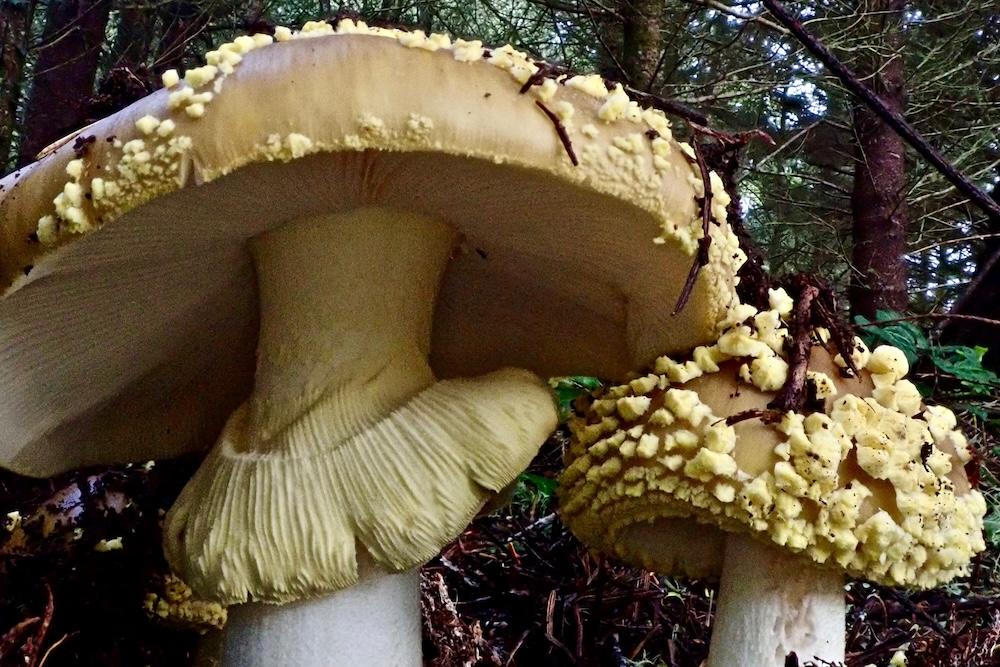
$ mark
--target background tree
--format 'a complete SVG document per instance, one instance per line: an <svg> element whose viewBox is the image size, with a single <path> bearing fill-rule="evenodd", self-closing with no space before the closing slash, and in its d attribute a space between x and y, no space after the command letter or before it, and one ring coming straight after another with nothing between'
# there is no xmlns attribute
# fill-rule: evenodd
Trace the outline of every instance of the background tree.
<svg viewBox="0 0 1000 667"><path fill-rule="evenodd" d="M30 163L45 146L78 127L87 116L95 81L111 7L111 0L50 0L45 12L45 24L32 73L30 91L23 115L24 134L19 147L19 164Z"/></svg>

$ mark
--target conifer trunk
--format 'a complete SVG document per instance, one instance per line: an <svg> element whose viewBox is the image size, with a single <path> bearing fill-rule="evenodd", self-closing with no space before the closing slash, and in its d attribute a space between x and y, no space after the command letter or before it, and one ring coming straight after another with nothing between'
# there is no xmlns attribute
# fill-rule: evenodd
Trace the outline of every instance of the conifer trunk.
<svg viewBox="0 0 1000 667"><path fill-rule="evenodd" d="M907 170L904 141L870 109L858 101L852 111L856 148L852 199L853 271L850 290L852 312L873 318L877 309L905 310L908 301L905 256L909 219L906 201ZM871 0L858 9L867 13L873 27L872 38L882 46L871 51L888 56L869 56L859 69L870 77L868 82L889 107L902 113L905 108L905 80L902 54L903 36L901 25L904 0Z"/></svg>
<svg viewBox="0 0 1000 667"><path fill-rule="evenodd" d="M645 90L652 84L660 57L662 40L660 31L664 6L663 0L627 0L620 5L623 17L622 36L622 59L621 63L629 82L633 87Z"/></svg>
<svg viewBox="0 0 1000 667"><path fill-rule="evenodd" d="M50 0L46 12L46 19L34 72L32 88L24 116L24 135L19 152L19 165L31 162L44 147L81 126L87 117L111 6L111 0Z"/></svg>
<svg viewBox="0 0 1000 667"><path fill-rule="evenodd" d="M0 171L6 171L11 154L17 117L17 111L22 89L22 75L27 54L30 18L33 8L33 3L25 3L2 0L0 4Z"/></svg>

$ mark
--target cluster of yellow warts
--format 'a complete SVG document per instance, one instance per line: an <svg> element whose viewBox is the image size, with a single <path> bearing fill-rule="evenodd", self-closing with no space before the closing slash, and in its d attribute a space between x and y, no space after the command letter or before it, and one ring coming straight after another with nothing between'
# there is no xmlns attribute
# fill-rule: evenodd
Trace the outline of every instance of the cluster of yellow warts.
<svg viewBox="0 0 1000 667"><path fill-rule="evenodd" d="M60 233L79 234L87 233L107 221L146 201L175 188L177 180L182 177L182 158L192 145L189 136L174 136L176 125L172 119L160 120L148 115L136 121L135 125L141 136L124 142L115 138L111 139L112 146L122 152L116 164L99 166L100 176L87 177L85 158L72 159L65 168L69 178L62 191L54 199L55 213L44 216L38 222L37 235L40 242L50 246L58 241Z"/></svg>
<svg viewBox="0 0 1000 667"><path fill-rule="evenodd" d="M771 292L771 310L760 312L743 304L731 311L725 332L716 344L696 349L691 360L682 363L662 356L652 373L610 389L592 404L586 418L573 421L574 438L561 484L562 512L570 528L589 544L655 569L673 569L673 564L658 563L624 537L628 526L667 517L689 518L733 532L749 532L847 573L892 585L932 587L964 572L973 554L985 549L981 534L986 502L977 490L959 493L948 476L953 466L970 460L969 449L949 409L922 405L916 388L906 378L907 358L896 348L882 345L870 353L858 339L854 360L876 387L868 398L848 394L827 402L828 410L805 415L788 412L773 427L776 443L763 470L742 470L737 449L756 446L740 439L734 426L683 385L699 377L713 375L739 392L739 382L770 393L783 384L789 367L781 353L791 301L782 289ZM810 372L819 397L837 393L832 377ZM828 335L820 329L817 345Z"/></svg>
<svg viewBox="0 0 1000 667"><path fill-rule="evenodd" d="M481 60L509 73L517 87L527 86L527 93L546 105L580 145L580 161L596 182L624 182L656 199L662 177L672 172L690 182L699 198L705 190L695 167L668 160L673 145L670 123L660 110L640 107L619 84L609 86L599 75L538 76L542 64L510 45L488 50L479 41L453 40L445 35L374 27L345 18L335 26L322 21L307 22L299 32L278 26L273 37L262 34L239 37L206 54L205 64L183 74L171 69L161 77L168 92L168 109L190 121L203 118L209 105L222 93L224 82L249 52L278 43L326 36L359 34L390 38L403 46L428 51L450 50L455 61L471 63ZM121 153L116 164L103 165L98 176L82 157L72 161L67 168L69 180L54 202L55 212L38 220L38 238L46 245L56 244L63 234L83 234L155 197L178 188L185 179L184 162L192 147L189 136L171 136L176 121L146 116L136 122L140 137L113 144ZM400 149L437 146L431 137L434 120L412 113L404 128L391 131L379 117L365 113L357 119L358 130L332 145L295 132L269 135L241 163L293 159L320 151L377 148ZM698 219L680 219L671 211L663 211L662 232L653 242L675 241L691 255L704 232ZM573 89L600 102L596 115L599 123L586 122L575 128L576 105L556 92L562 87ZM729 199L717 175L712 173L712 216L722 225ZM738 265L742 255L727 229L713 250L718 257L733 257ZM622 122L636 125L636 131L602 142L595 141L602 133L600 126ZM200 175L207 182L233 170L229 167ZM685 143L679 148L693 160L693 149Z"/></svg>
<svg viewBox="0 0 1000 667"><path fill-rule="evenodd" d="M144 608L148 613L165 621L186 628L193 628L203 632L212 629L220 629L224 627L227 619L227 609L222 604L197 598L191 588L179 578L169 573L163 580L159 590L146 593Z"/></svg>

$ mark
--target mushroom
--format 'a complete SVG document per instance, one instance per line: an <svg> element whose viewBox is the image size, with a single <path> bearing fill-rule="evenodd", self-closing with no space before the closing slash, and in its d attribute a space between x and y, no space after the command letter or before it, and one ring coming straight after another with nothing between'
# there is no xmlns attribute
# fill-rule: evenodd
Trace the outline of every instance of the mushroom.
<svg viewBox="0 0 1000 667"><path fill-rule="evenodd" d="M971 453L948 408L923 405L917 388L907 379L907 358L897 349L883 345L870 352L859 338L852 356L860 376L844 376L845 359L824 349L828 331L815 329L808 364L808 387L815 401L807 414L769 410L768 403L784 384L789 370L785 342L791 301L784 290L773 290L769 311L740 304L726 318L727 329L715 344L697 347L688 361L657 358L653 372L606 390L572 426L574 437L559 486L562 519L585 544L633 564L665 574L722 579L708 663L712 667L781 667L793 651L801 661L843 662L845 647L844 574L895 586L933 587L967 571L971 557L985 548L981 530L986 507L982 494L971 488L963 467Z"/></svg>
<svg viewBox="0 0 1000 667"><path fill-rule="evenodd" d="M164 88L54 146L42 159L0 182L0 425L0 464L37 477L80 465L158 458L213 447L165 519L165 550L172 568L201 596L228 604L254 602L232 609L225 663L323 665L332 654L347 664L408 664L420 661L416 568L457 535L488 498L513 481L557 422L554 401L539 375L590 374L619 379L663 350L675 352L716 339L720 318L735 301L736 270L744 258L724 218L724 192L713 198L710 254L685 309L671 316L703 230L698 208L704 182L661 111L644 109L598 76L556 76L516 49L344 22L239 38L207 54L205 66L164 74Z"/></svg>

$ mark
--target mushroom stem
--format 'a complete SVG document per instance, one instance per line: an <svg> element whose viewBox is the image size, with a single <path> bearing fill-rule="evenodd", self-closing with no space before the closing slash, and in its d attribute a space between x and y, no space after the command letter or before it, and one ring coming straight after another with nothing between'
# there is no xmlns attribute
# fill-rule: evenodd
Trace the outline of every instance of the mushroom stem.
<svg viewBox="0 0 1000 667"><path fill-rule="evenodd" d="M846 609L843 574L814 567L805 561L744 535L729 535L726 542L716 616L711 639L708 667L784 667L788 653L795 652L801 664L823 661L841 665L845 656L845 621Z"/></svg>
<svg viewBox="0 0 1000 667"><path fill-rule="evenodd" d="M274 667L280 665L294 665L298 667L319 667L371 665L391 665L401 667L418 667L421 663L421 638L419 596L419 572L415 569L399 574L370 574L359 584L324 597L281 605L251 603L231 608L223 640L221 667Z"/></svg>
<svg viewBox="0 0 1000 667"><path fill-rule="evenodd" d="M230 417L217 442L165 518L164 549L171 566L195 591L226 604L250 601L282 604L346 588L365 578L358 566L369 558L389 572L407 571L432 558L450 538L462 531L487 500L515 479L558 423L550 388L535 375L519 369L503 369L473 378L436 380L428 361L437 292L458 236L448 225L418 214L381 208L362 208L292 221L253 240L252 249L258 276L260 323L254 386L250 397Z"/></svg>
<svg viewBox="0 0 1000 667"><path fill-rule="evenodd" d="M365 208L288 223L255 239L252 246L258 277L261 318L254 392L247 405L244 450L268 449L270 441L293 420L317 407L317 403L336 403L336 412L327 415L328 440L342 440L370 425L436 381L427 363L434 306L439 285L457 235L443 223L413 213L377 208Z"/></svg>

